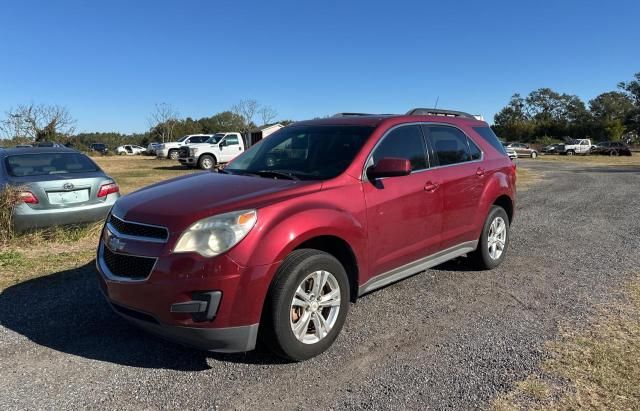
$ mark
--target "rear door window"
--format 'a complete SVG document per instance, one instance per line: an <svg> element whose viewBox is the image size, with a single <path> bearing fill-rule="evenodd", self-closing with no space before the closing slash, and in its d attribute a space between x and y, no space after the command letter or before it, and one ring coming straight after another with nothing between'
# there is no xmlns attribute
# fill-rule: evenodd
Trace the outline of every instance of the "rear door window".
<svg viewBox="0 0 640 411"><path fill-rule="evenodd" d="M443 166L457 164L467 162L472 160L467 136L461 131L456 128L447 126L431 126L425 126L427 132L428 138L431 145L435 160L437 161L439 166Z"/></svg>
<svg viewBox="0 0 640 411"><path fill-rule="evenodd" d="M408 125L399 127L389 132L375 149L372 156L374 164L383 158L399 158L411 160L411 170L415 171L428 168L426 157L426 150L422 133L418 125Z"/></svg>

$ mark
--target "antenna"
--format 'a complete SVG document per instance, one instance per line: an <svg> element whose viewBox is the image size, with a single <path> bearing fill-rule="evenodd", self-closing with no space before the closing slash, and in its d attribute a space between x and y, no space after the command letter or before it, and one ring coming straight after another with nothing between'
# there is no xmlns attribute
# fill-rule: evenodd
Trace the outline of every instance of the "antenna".
<svg viewBox="0 0 640 411"><path fill-rule="evenodd" d="M435 103L434 108L437 108L439 100L439 96L438 95Z"/></svg>

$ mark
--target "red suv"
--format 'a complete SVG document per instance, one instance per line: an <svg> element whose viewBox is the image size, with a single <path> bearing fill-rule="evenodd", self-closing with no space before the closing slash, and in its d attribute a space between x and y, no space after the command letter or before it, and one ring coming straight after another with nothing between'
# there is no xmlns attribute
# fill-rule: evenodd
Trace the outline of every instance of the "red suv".
<svg viewBox="0 0 640 411"><path fill-rule="evenodd" d="M479 268L490 269L503 262L509 242L509 230L514 214L516 169L490 127L467 113L416 108L405 115L370 115L346 113L329 118L296 123L278 131L243 153L220 172L203 172L152 185L118 200L106 222L98 249L97 264L102 291L115 311L138 326L180 343L212 351L232 352L253 350L259 337L279 355L294 360L305 360L326 350L339 335L351 303L364 294L464 254Z"/></svg>

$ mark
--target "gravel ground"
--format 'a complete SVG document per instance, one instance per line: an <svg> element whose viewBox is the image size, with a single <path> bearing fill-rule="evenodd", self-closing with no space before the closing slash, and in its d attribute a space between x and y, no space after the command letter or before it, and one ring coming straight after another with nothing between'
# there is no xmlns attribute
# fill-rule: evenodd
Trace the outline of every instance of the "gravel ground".
<svg viewBox="0 0 640 411"><path fill-rule="evenodd" d="M102 407L128 409L153 408L254 408L295 409L318 408L374 408L465 409L485 407L493 397L509 389L512 383L534 371L543 355L542 343L553 337L560 322L581 323L598 303L615 295L616 288L631 274L640 272L640 219L636 218L640 205L640 168L600 168L521 160L520 166L545 174L542 182L521 193L508 258L500 268L489 272L472 272L461 258L366 296L352 307L344 329L333 348L321 357L299 364L283 363L261 351L237 355L220 355L197 352L157 340L120 321L103 302L96 285L93 266L57 273L9 288L0 295L0 409Z"/></svg>

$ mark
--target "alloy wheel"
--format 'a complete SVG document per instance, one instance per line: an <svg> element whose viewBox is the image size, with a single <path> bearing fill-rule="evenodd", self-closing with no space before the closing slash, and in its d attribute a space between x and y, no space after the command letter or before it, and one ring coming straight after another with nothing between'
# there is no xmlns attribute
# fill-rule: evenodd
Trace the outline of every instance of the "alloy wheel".
<svg viewBox="0 0 640 411"><path fill-rule="evenodd" d="M327 336L337 322L341 301L341 295L339 283L332 273L320 269L308 275L297 287L291 304L290 323L291 329L297 340L305 344L315 344Z"/></svg>
<svg viewBox="0 0 640 411"><path fill-rule="evenodd" d="M488 237L487 245L490 257L494 260L499 259L503 252L505 247L506 241L507 232L506 227L506 223L502 217L496 217L492 222L489 230Z"/></svg>

